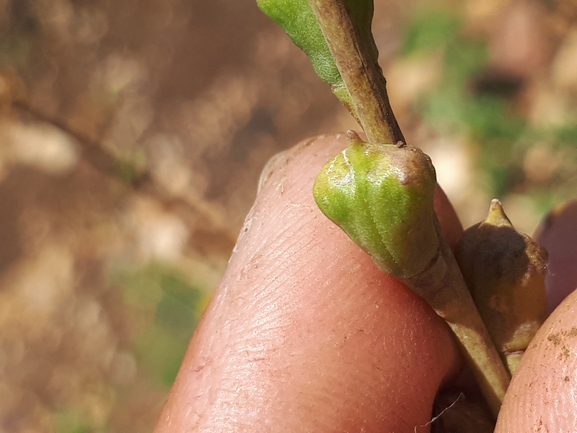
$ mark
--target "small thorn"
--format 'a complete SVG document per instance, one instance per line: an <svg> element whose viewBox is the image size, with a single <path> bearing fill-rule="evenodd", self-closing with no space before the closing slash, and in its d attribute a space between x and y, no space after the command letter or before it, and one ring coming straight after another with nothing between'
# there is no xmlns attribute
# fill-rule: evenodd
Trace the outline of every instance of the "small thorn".
<svg viewBox="0 0 577 433"><path fill-rule="evenodd" d="M362 142L362 140L356 131L352 130L348 130L346 134L349 141L350 142Z"/></svg>
<svg viewBox="0 0 577 433"><path fill-rule="evenodd" d="M492 199L488 215L482 223L498 226L512 226L511 222L505 213L502 204L497 198Z"/></svg>

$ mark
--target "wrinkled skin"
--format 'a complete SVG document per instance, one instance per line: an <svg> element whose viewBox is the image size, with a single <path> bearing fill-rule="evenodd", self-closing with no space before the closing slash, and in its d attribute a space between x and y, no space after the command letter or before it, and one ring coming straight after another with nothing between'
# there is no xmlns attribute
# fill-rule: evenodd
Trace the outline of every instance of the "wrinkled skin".
<svg viewBox="0 0 577 433"><path fill-rule="evenodd" d="M191 342L179 374L155 431L160 432L405 432L428 432L432 404L438 389L462 367L462 360L448 328L420 298L394 279L378 270L369 257L321 214L312 198L313 179L324 164L348 144L345 135L319 137L303 142L276 158L265 168L258 197L246 221L226 272ZM513 427L527 421L527 410L515 411L517 404L526 404L534 414L549 412L551 407L532 397L526 387L520 386L507 404L498 431L532 431ZM445 234L453 246L463 229L444 193L438 188L435 198L435 206ZM539 351L538 341L519 377L534 378L545 355L549 364L559 362L554 351ZM545 328L539 338L548 340ZM577 377L571 376L570 384L577 384Z"/></svg>
<svg viewBox="0 0 577 433"><path fill-rule="evenodd" d="M512 381L503 405L496 432L573 432L577 431L577 339L577 295L574 291L577 286L577 201L572 201L566 205L554 210L545 218L535 234L535 238L549 251L549 262L546 280L549 307L554 310L543 326L539 330L525 354L517 372Z"/></svg>

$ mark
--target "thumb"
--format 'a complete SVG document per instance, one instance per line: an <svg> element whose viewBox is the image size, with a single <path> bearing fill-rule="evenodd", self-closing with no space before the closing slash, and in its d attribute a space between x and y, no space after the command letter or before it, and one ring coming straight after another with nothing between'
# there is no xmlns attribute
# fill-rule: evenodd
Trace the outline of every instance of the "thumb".
<svg viewBox="0 0 577 433"><path fill-rule="evenodd" d="M415 427L429 422L433 400L440 385L459 364L458 351L446 325L422 300L399 282L377 269L371 259L320 213L312 198L312 187L315 176L326 162L348 144L345 135L330 135L305 141L280 156L263 181L256 201L246 220L227 270L193 338L155 432L272 431L278 432L315 431L415 432Z"/></svg>
<svg viewBox="0 0 577 433"><path fill-rule="evenodd" d="M564 300L541 327L525 353L506 394L500 414L495 432L549 431L559 433L577 431L576 401L577 390L577 319L574 314L577 309L577 293L575 292Z"/></svg>

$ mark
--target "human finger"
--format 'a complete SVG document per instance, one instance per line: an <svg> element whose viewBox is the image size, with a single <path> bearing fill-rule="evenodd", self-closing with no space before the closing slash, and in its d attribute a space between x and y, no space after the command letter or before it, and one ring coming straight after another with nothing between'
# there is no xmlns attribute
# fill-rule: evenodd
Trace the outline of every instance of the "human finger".
<svg viewBox="0 0 577 433"><path fill-rule="evenodd" d="M320 213L312 197L312 181L324 164L347 145L346 135L328 135L305 141L278 158L274 167L266 174L256 201L246 220L227 270L193 338L155 432L302 431L330 431L403 432L426 431L434 398L440 385L460 365L458 350L447 326L424 301L399 282L376 268L369 256ZM437 204L443 208L449 203L441 195Z"/></svg>

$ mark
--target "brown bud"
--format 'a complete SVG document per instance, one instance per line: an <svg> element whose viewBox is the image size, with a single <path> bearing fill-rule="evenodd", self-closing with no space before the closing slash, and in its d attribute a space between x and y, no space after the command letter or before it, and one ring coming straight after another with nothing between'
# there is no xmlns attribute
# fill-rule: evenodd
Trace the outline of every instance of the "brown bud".
<svg viewBox="0 0 577 433"><path fill-rule="evenodd" d="M516 231L505 214L500 202L494 198L491 204L489 214L485 220L471 227L465 231L457 249L456 257L464 277L479 311L498 350L504 358L512 375L523 352L547 316L547 305L544 281L547 264L547 251L529 236Z"/></svg>

